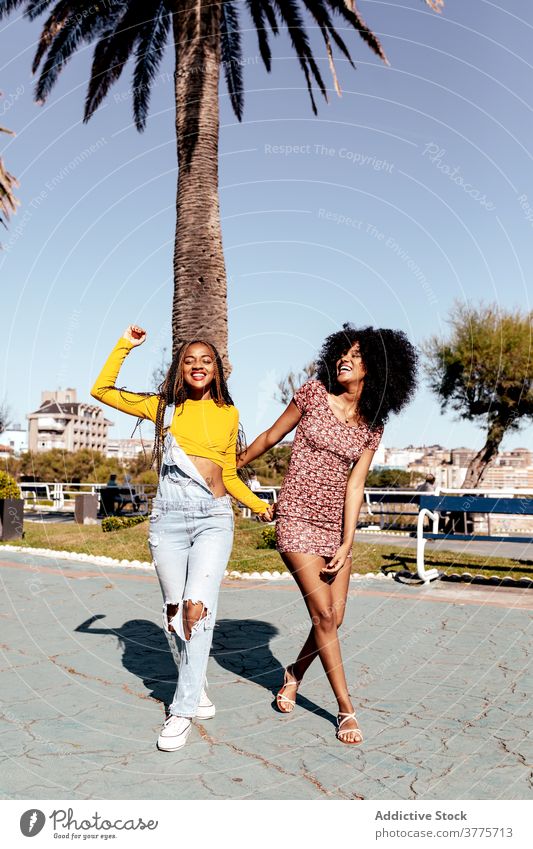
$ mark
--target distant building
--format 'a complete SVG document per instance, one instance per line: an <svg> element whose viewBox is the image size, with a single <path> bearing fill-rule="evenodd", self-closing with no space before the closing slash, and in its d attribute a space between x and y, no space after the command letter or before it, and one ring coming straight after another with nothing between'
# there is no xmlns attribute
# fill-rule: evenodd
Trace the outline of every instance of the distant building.
<svg viewBox="0 0 533 849"><path fill-rule="evenodd" d="M18 422L11 428L6 428L0 436L0 441L5 449L10 448L10 453L14 456L18 456L22 453L28 450L28 430L22 428Z"/></svg>
<svg viewBox="0 0 533 849"><path fill-rule="evenodd" d="M458 448L451 449L451 461L452 465L467 469L476 452L471 449L462 447Z"/></svg>
<svg viewBox="0 0 533 849"><path fill-rule="evenodd" d="M384 460L380 465L391 468L399 468L404 469L408 467L417 465L424 466L444 462L449 462L450 455L450 451L437 444L429 446L416 446L410 445L404 448L388 448L384 449Z"/></svg>
<svg viewBox="0 0 533 849"><path fill-rule="evenodd" d="M490 464L486 471L481 485L483 489L522 488L533 488L533 453L523 447L499 453ZM449 459L439 452L427 453L406 467L410 470L433 474L436 478L436 486L443 488L461 488L469 465L476 454L475 450L463 447L451 449L448 453Z"/></svg>
<svg viewBox="0 0 533 849"><path fill-rule="evenodd" d="M512 467L524 469L533 466L533 453L527 449L523 448L517 448L512 450L501 452L497 459L498 466Z"/></svg>
<svg viewBox="0 0 533 849"><path fill-rule="evenodd" d="M145 440L130 438L125 439L108 439L106 456L115 458L120 461L129 460L134 459L140 455L146 454L147 458L151 457L154 443L153 440Z"/></svg>
<svg viewBox="0 0 533 849"><path fill-rule="evenodd" d="M448 489L461 488L466 472L466 468L455 466L449 463L443 463L437 464L431 463L424 465L418 464L411 464L408 468L409 471L415 471L423 475L432 474L435 478L435 488Z"/></svg>
<svg viewBox="0 0 533 849"><path fill-rule="evenodd" d="M503 464L490 465L482 481L483 488L533 488L533 465L526 468L520 468Z"/></svg>
<svg viewBox="0 0 533 849"><path fill-rule="evenodd" d="M69 451L77 451L81 449L89 449L106 453L108 428L114 423L104 417L104 410L98 405L78 402L76 389L70 388L64 390L52 391L42 391L41 396L41 404L39 409L27 415L28 421L28 446L30 451L41 452L57 448Z"/></svg>
<svg viewBox="0 0 533 849"><path fill-rule="evenodd" d="M424 448L416 448L412 446L408 446L405 448L385 448L383 454L383 459L381 465L386 468L397 468L404 469L411 463L420 458L424 452Z"/></svg>

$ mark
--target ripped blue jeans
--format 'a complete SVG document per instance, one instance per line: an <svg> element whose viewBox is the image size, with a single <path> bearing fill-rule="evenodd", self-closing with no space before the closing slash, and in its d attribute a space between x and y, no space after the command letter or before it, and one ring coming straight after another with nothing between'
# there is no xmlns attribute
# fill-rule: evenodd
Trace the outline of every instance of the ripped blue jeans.
<svg viewBox="0 0 533 849"><path fill-rule="evenodd" d="M163 624L170 647L179 670L177 686L169 713L179 716L194 717L201 697L212 640L220 585L231 553L233 541L234 519L230 495L214 498L205 481L192 462L177 445L173 437L169 434L166 438L157 494L153 501L150 519L149 544L163 596ZM184 601L202 605L201 616L187 635L183 618ZM167 605L178 605L178 610L171 620L172 632L167 621Z"/></svg>

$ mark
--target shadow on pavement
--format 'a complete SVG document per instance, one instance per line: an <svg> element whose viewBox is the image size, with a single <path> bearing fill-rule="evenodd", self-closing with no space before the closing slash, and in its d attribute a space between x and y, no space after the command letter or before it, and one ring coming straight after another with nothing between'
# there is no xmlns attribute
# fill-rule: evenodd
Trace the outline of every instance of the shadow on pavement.
<svg viewBox="0 0 533 849"><path fill-rule="evenodd" d="M127 621L119 628L94 627L96 623L105 618L104 614L96 614L80 624L74 631L84 634L112 636L118 640L118 646L122 651L122 663L125 669L142 680L151 697L164 704L166 711L173 697L177 678L177 671L163 629L150 620L136 619ZM222 619L216 623L211 654L215 661L225 670L262 686L272 695L272 705L275 710L275 695L283 682L283 668L270 649L270 640L278 634L278 629L270 623L253 619L237 620ZM299 706L335 724L335 717L299 693L296 699Z"/></svg>
<svg viewBox="0 0 533 849"><path fill-rule="evenodd" d="M119 628L93 627L94 623L106 617L101 614L93 616L74 629L77 633L114 636L118 641L118 648L123 650L122 665L130 672L142 680L151 697L163 703L167 710L174 694L177 676L177 670L163 629L150 620L136 619L127 621Z"/></svg>
<svg viewBox="0 0 533 849"><path fill-rule="evenodd" d="M264 687L272 696L272 706L276 711L275 696L282 684L284 669L272 652L270 646L270 640L279 633L277 628L270 623L264 621L248 619L220 619L216 624L211 654L220 666L234 675L238 675ZM336 717L299 693L297 697L297 705L336 725ZM295 655L301 646L294 645ZM314 662L319 663L318 659Z"/></svg>

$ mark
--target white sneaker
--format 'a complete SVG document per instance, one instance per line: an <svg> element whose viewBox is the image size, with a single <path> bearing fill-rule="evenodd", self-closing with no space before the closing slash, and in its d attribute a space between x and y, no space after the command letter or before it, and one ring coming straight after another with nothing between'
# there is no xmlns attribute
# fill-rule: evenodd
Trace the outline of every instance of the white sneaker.
<svg viewBox="0 0 533 849"><path fill-rule="evenodd" d="M202 719L206 720L214 717L216 712L215 706L210 700L207 694L205 689L203 689L200 700L199 705L196 712L196 718Z"/></svg>
<svg viewBox="0 0 533 849"><path fill-rule="evenodd" d="M183 747L186 742L191 729L191 721L189 718L176 716L172 714L164 722L157 741L157 748L162 751L175 751Z"/></svg>

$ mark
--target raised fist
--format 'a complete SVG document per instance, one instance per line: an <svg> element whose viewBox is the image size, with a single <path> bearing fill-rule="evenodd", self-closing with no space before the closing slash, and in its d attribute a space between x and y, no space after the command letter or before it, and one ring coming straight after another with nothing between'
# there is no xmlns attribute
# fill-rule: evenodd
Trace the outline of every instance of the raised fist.
<svg viewBox="0 0 533 849"><path fill-rule="evenodd" d="M129 325L127 329L124 331L123 336L135 346L141 345L145 340L147 335L144 329L136 325Z"/></svg>

